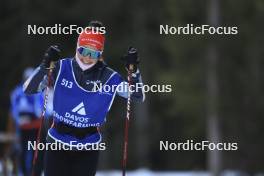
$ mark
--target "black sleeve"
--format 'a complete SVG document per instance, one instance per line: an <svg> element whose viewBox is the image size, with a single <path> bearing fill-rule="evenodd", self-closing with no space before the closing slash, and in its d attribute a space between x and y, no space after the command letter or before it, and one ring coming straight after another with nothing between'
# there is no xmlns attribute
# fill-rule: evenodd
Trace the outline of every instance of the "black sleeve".
<svg viewBox="0 0 264 176"><path fill-rule="evenodd" d="M48 79L47 77L49 70L45 68L43 64L40 65L40 66L36 68L32 75L27 79L23 86L23 89L26 94L34 94L43 91L46 87L48 83ZM53 86L53 83L56 78L59 71L60 63L61 62L56 62L52 74L51 80Z"/></svg>
<svg viewBox="0 0 264 176"><path fill-rule="evenodd" d="M145 94L142 87L143 85L143 83L141 75L138 69L136 74L135 72L131 78L131 84L135 86L137 86L137 84L141 84L141 87L140 85L137 92L135 89L134 87L134 92L132 92L131 96L131 100L135 102L144 102L145 98Z"/></svg>
<svg viewBox="0 0 264 176"><path fill-rule="evenodd" d="M145 98L145 93L143 89L143 84L140 72L139 73L139 69L138 68L137 72L132 74L131 85L135 85L132 88L131 99L132 101L137 102L144 102ZM128 97L128 89L124 89L120 91L117 91L117 94L122 97L127 99ZM124 86L128 85L128 81L125 81L122 77L121 80L121 85ZM135 88L138 87L137 89Z"/></svg>

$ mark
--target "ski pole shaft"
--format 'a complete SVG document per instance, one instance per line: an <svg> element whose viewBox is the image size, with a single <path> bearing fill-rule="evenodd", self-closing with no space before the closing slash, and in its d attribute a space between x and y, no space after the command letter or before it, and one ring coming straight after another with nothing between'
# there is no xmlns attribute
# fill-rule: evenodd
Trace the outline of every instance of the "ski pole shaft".
<svg viewBox="0 0 264 176"><path fill-rule="evenodd" d="M40 139L42 128L42 126L44 122L44 118L47 107L48 97L49 88L51 85L51 77L53 69L55 65L54 61L53 63L52 61L50 64L48 75L48 84L45 91L44 102L43 109L41 115L41 120L40 127L38 131L37 138L37 147L40 141ZM35 176L35 172L34 171L36 163L38 156L38 148L36 147L33 158L33 165L32 174L30 175Z"/></svg>
<svg viewBox="0 0 264 176"><path fill-rule="evenodd" d="M125 124L124 137L124 141L123 158L123 163L122 161L123 170L122 175L125 176L126 174L127 157L128 155L128 141L129 127L129 123L131 112L131 98L130 91L131 79L132 75L133 65L131 65L133 64L129 65L128 72L128 92L127 107L127 111Z"/></svg>

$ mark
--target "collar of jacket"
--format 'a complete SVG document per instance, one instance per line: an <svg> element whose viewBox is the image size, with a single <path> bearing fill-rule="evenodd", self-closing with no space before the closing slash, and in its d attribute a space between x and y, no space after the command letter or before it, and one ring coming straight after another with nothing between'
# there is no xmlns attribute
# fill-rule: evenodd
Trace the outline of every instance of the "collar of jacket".
<svg viewBox="0 0 264 176"><path fill-rule="evenodd" d="M101 70L107 66L105 62L99 61L94 65L90 68L85 70L82 70L78 63L77 62L75 57L73 60L73 68L79 71L80 72L84 72L82 73L87 74L89 73L97 70Z"/></svg>

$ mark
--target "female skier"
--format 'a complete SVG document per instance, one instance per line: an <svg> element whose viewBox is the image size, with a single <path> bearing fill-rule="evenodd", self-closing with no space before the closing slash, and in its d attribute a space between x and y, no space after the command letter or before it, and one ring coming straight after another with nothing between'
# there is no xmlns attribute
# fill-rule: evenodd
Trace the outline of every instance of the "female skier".
<svg viewBox="0 0 264 176"><path fill-rule="evenodd" d="M47 86L48 76L47 76L51 62L56 62L51 76L52 84L54 88L53 111L53 123L47 134L47 142L54 143L54 142L68 146L67 150L49 150L45 152L44 170L45 176L95 176L99 154L98 150L79 150L77 145L98 144L101 142L101 135L98 128L103 125L106 119L106 116L111 107L113 101L116 94L127 99L129 93L128 88L128 84L118 73L107 66L103 59L102 55L104 47L105 35L100 33L94 33L90 31L84 31L79 35L77 43L76 53L73 58L67 58L59 60L59 48L56 46L49 47L45 54L41 64L24 84L24 91L28 94L33 94L43 90ZM124 58L128 70L129 65L133 65L132 78L131 84L135 85L138 83L142 84L141 77L138 67L139 59L135 48L130 47ZM141 87L137 91L133 91L130 96L132 100L144 102L144 94ZM103 27L102 23L97 21L91 21L88 27L95 28L99 28ZM98 89L98 85L107 86L113 88L108 91L102 89ZM121 86L120 90L117 86Z"/></svg>

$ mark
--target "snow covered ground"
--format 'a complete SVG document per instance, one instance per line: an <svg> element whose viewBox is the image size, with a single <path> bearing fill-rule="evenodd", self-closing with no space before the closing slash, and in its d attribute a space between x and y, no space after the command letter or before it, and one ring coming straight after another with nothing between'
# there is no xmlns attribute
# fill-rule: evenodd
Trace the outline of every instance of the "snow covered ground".
<svg viewBox="0 0 264 176"><path fill-rule="evenodd" d="M209 174L204 172L155 172L147 170L138 170L136 171L128 171L126 175L129 176L209 176ZM96 174L96 176L122 176L122 175L121 171L104 171L106 172L101 171Z"/></svg>
<svg viewBox="0 0 264 176"><path fill-rule="evenodd" d="M208 172L204 171L177 171L157 172L157 171L155 172L150 170L144 169L138 169L140 170L132 171L128 171L126 175L129 176L210 176L212 175ZM122 176L122 172L120 171L101 171L97 172L96 176ZM247 174L242 172L236 171L225 171L223 172L222 172L221 176L250 176ZM264 176L263 174L257 174L254 176Z"/></svg>

